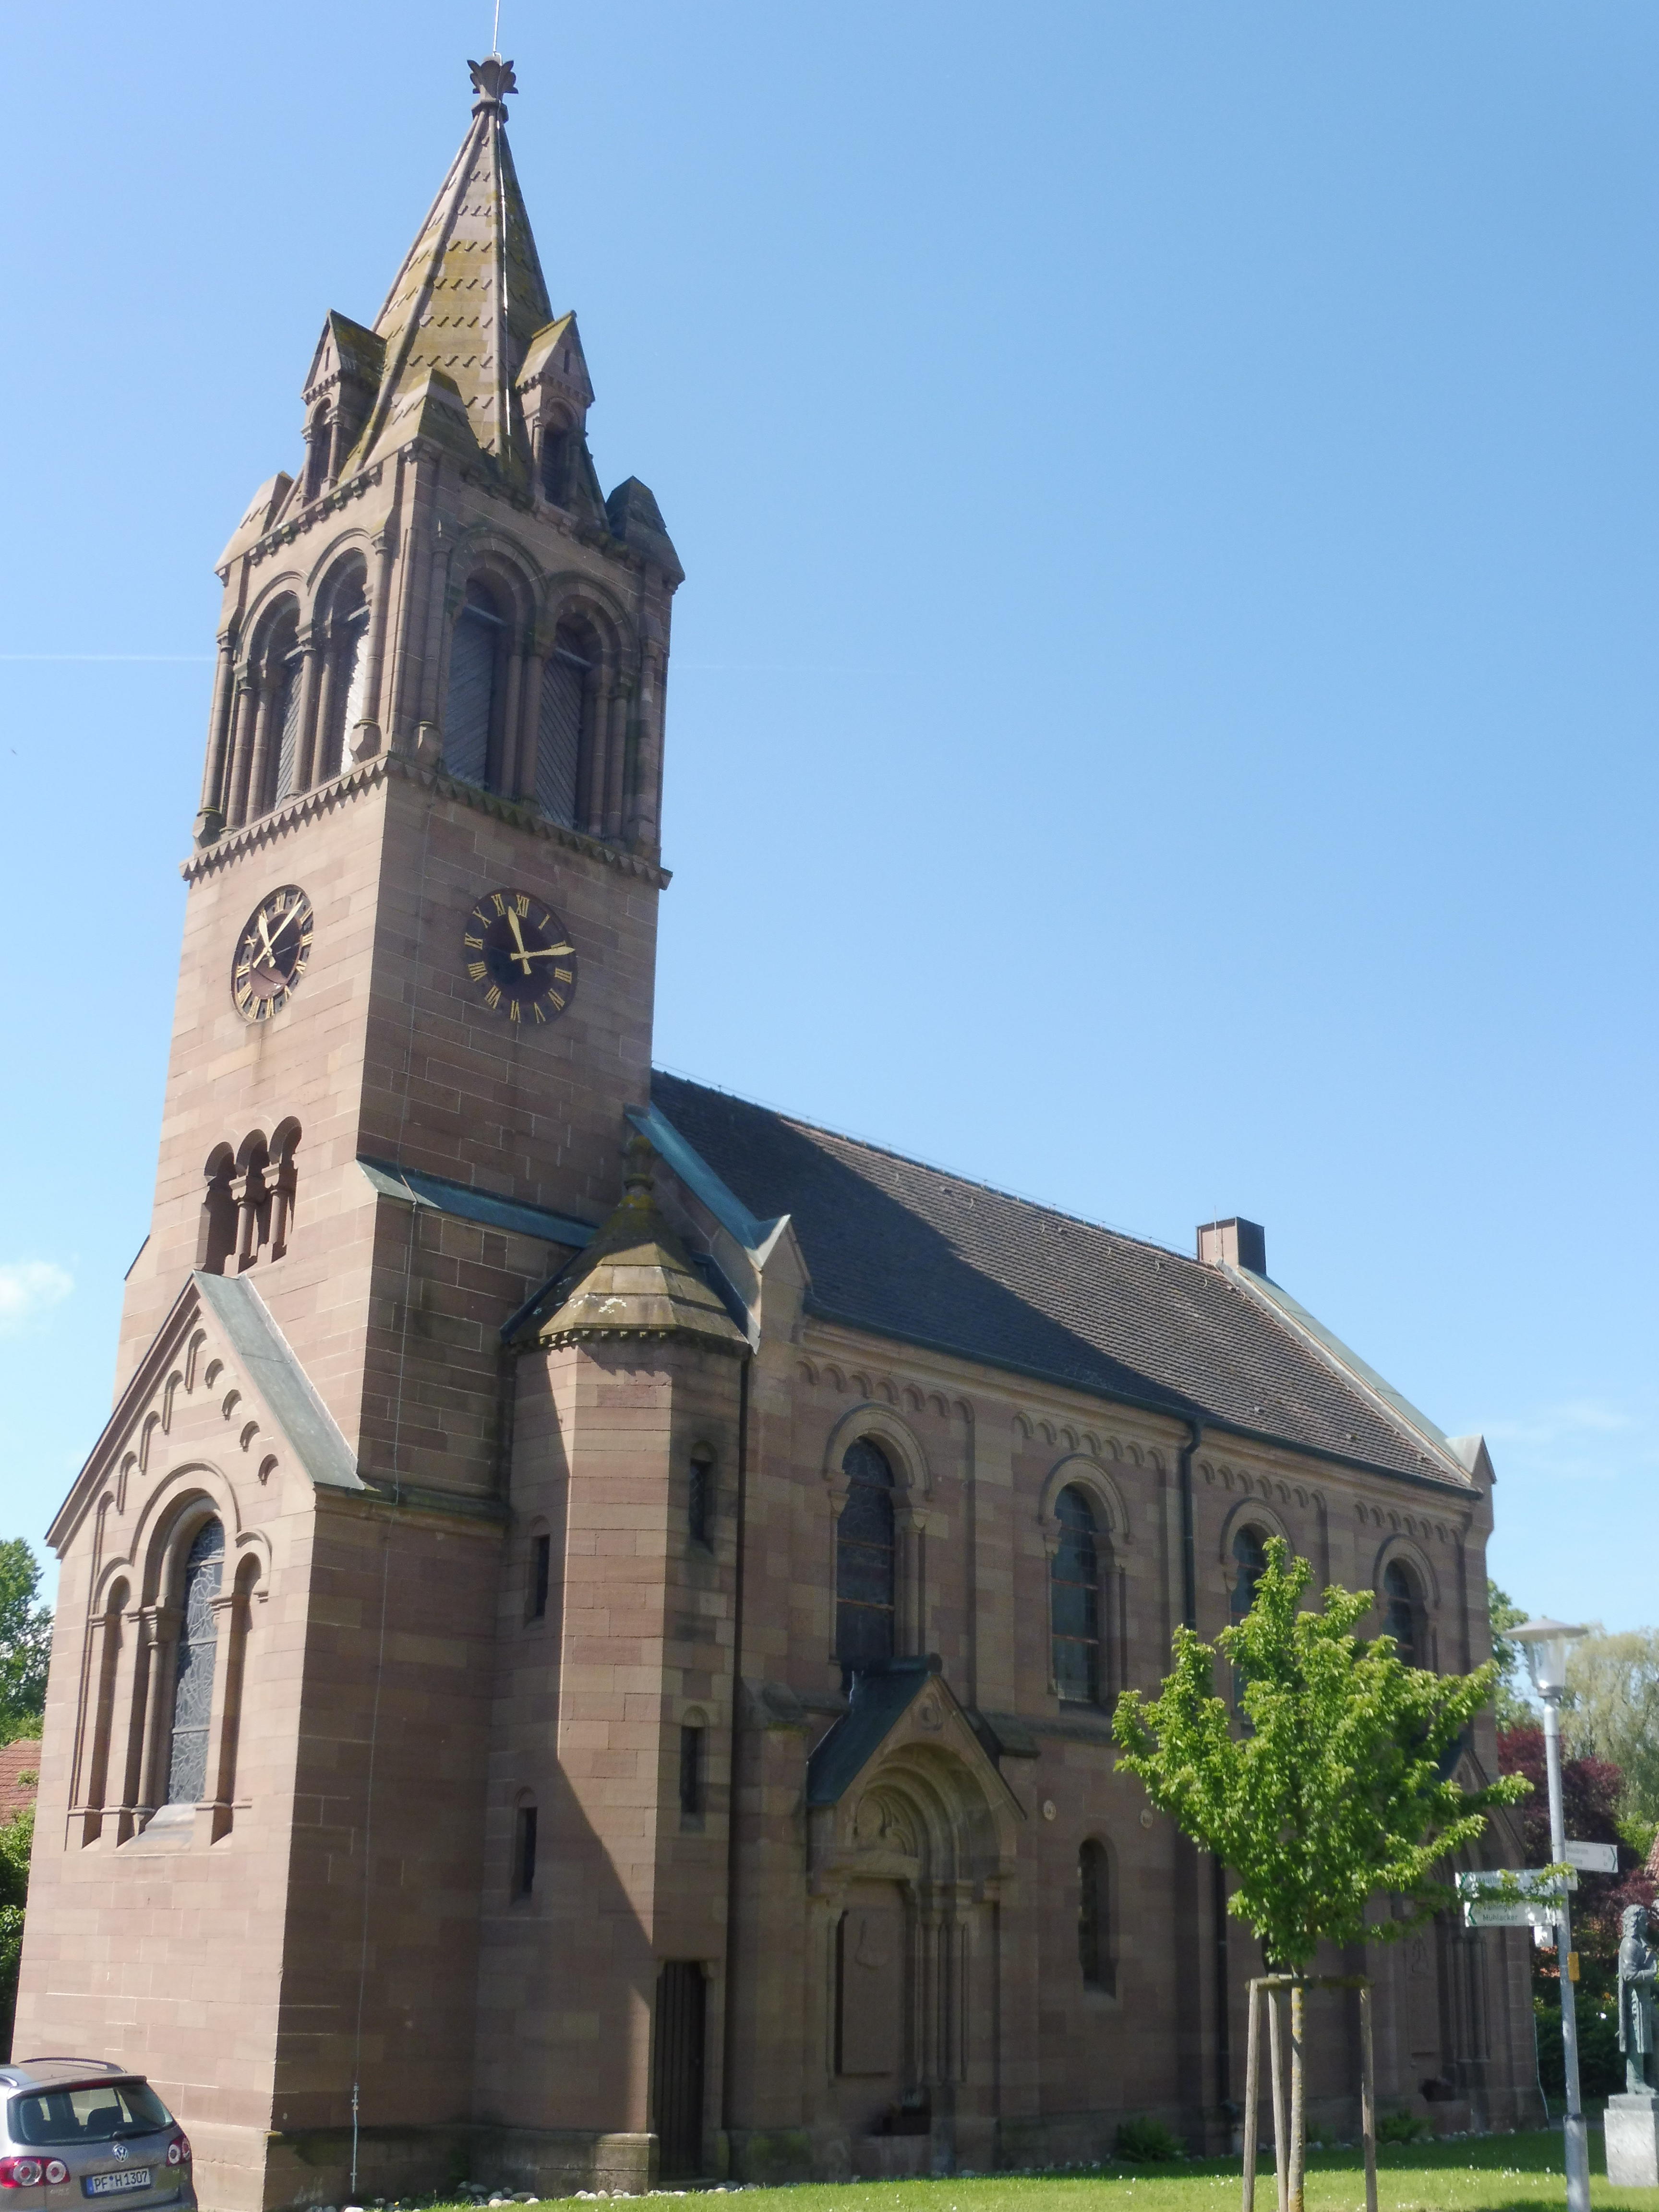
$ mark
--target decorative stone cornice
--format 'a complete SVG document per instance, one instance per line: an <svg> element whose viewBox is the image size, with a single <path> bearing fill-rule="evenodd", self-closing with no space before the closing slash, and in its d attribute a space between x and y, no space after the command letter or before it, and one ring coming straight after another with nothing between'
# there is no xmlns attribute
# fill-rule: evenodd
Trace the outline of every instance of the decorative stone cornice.
<svg viewBox="0 0 1659 2212"><path fill-rule="evenodd" d="M188 884L203 879L252 850L270 844L319 816L359 799L393 776L413 783L659 889L667 888L672 872L647 858L554 823L526 805L459 781L395 751L383 753L325 784L289 799L256 820L220 835L181 865L180 873Z"/></svg>
<svg viewBox="0 0 1659 2212"><path fill-rule="evenodd" d="M252 567L295 542L301 536L380 484L385 464L382 459L357 472L304 507L299 514L278 525L253 544L244 557ZM219 571L222 581L228 569Z"/></svg>

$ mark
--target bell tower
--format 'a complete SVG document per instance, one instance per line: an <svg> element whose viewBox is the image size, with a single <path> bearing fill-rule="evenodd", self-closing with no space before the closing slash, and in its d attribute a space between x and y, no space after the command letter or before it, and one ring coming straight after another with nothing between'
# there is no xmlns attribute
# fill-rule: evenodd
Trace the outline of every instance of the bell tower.
<svg viewBox="0 0 1659 2212"><path fill-rule="evenodd" d="M304 459L261 485L217 563L225 593L189 899L154 1220L128 1286L120 1365L124 1382L192 1267L251 1277L369 1478L481 1495L497 1488L502 1438L495 1330L616 1204L623 1110L647 1099L665 678L672 597L683 574L651 492L632 477L603 495L586 441L593 390L574 313L554 313L506 136L513 64L495 56L471 65L474 97L468 131L373 325L328 313L304 382Z"/></svg>

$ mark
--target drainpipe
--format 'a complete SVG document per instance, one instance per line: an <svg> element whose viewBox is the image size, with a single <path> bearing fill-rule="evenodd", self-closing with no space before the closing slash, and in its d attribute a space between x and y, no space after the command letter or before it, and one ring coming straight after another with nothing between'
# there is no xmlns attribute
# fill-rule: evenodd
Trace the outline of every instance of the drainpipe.
<svg viewBox="0 0 1659 2212"><path fill-rule="evenodd" d="M1231 2090L1230 1995L1225 1869L1219 1857L1212 1856L1212 1897L1216 2041L1217 2101L1224 2119L1231 2122L1235 2108ZM1197 1633L1196 1571L1193 1461L1204 1437L1201 1421L1189 1421L1189 1437L1179 1453L1182 1604L1183 1623L1193 1632Z"/></svg>
<svg viewBox="0 0 1659 2212"><path fill-rule="evenodd" d="M749 1416L753 1352L743 1356L739 1369L736 1498L736 1542L732 1601L733 1641L728 1780L726 1897L722 2032L721 2127L727 2142L728 2179L730 2167L735 2047L736 1943L739 1873L738 1850L738 1772L741 1713Z"/></svg>

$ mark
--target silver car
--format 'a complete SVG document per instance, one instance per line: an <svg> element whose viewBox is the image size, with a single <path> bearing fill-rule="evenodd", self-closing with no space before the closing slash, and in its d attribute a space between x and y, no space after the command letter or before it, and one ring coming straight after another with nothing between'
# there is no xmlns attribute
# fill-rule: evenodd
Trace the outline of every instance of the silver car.
<svg viewBox="0 0 1659 2212"><path fill-rule="evenodd" d="M89 2199L117 2198L139 2207L179 2206L193 2212L196 2204L189 2140L143 2077L105 2062L49 2057L12 2061L0 2067L0 2212L58 2212Z"/></svg>

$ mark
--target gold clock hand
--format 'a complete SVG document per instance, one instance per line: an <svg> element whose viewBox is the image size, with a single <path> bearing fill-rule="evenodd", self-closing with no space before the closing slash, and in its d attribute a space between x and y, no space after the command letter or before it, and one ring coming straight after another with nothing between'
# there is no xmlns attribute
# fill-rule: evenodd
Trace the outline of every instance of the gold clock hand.
<svg viewBox="0 0 1659 2212"><path fill-rule="evenodd" d="M570 954L574 949L568 944L538 949L526 949L523 956L526 962L538 957L551 958Z"/></svg>
<svg viewBox="0 0 1659 2212"><path fill-rule="evenodd" d="M275 955L270 937L267 918L262 908L255 917L267 959L274 960Z"/></svg>
<svg viewBox="0 0 1659 2212"><path fill-rule="evenodd" d="M509 905L507 911L507 917L518 948L516 954L507 956L511 959L515 959L521 964L525 975L529 975L528 960L532 956L525 945L516 910Z"/></svg>

